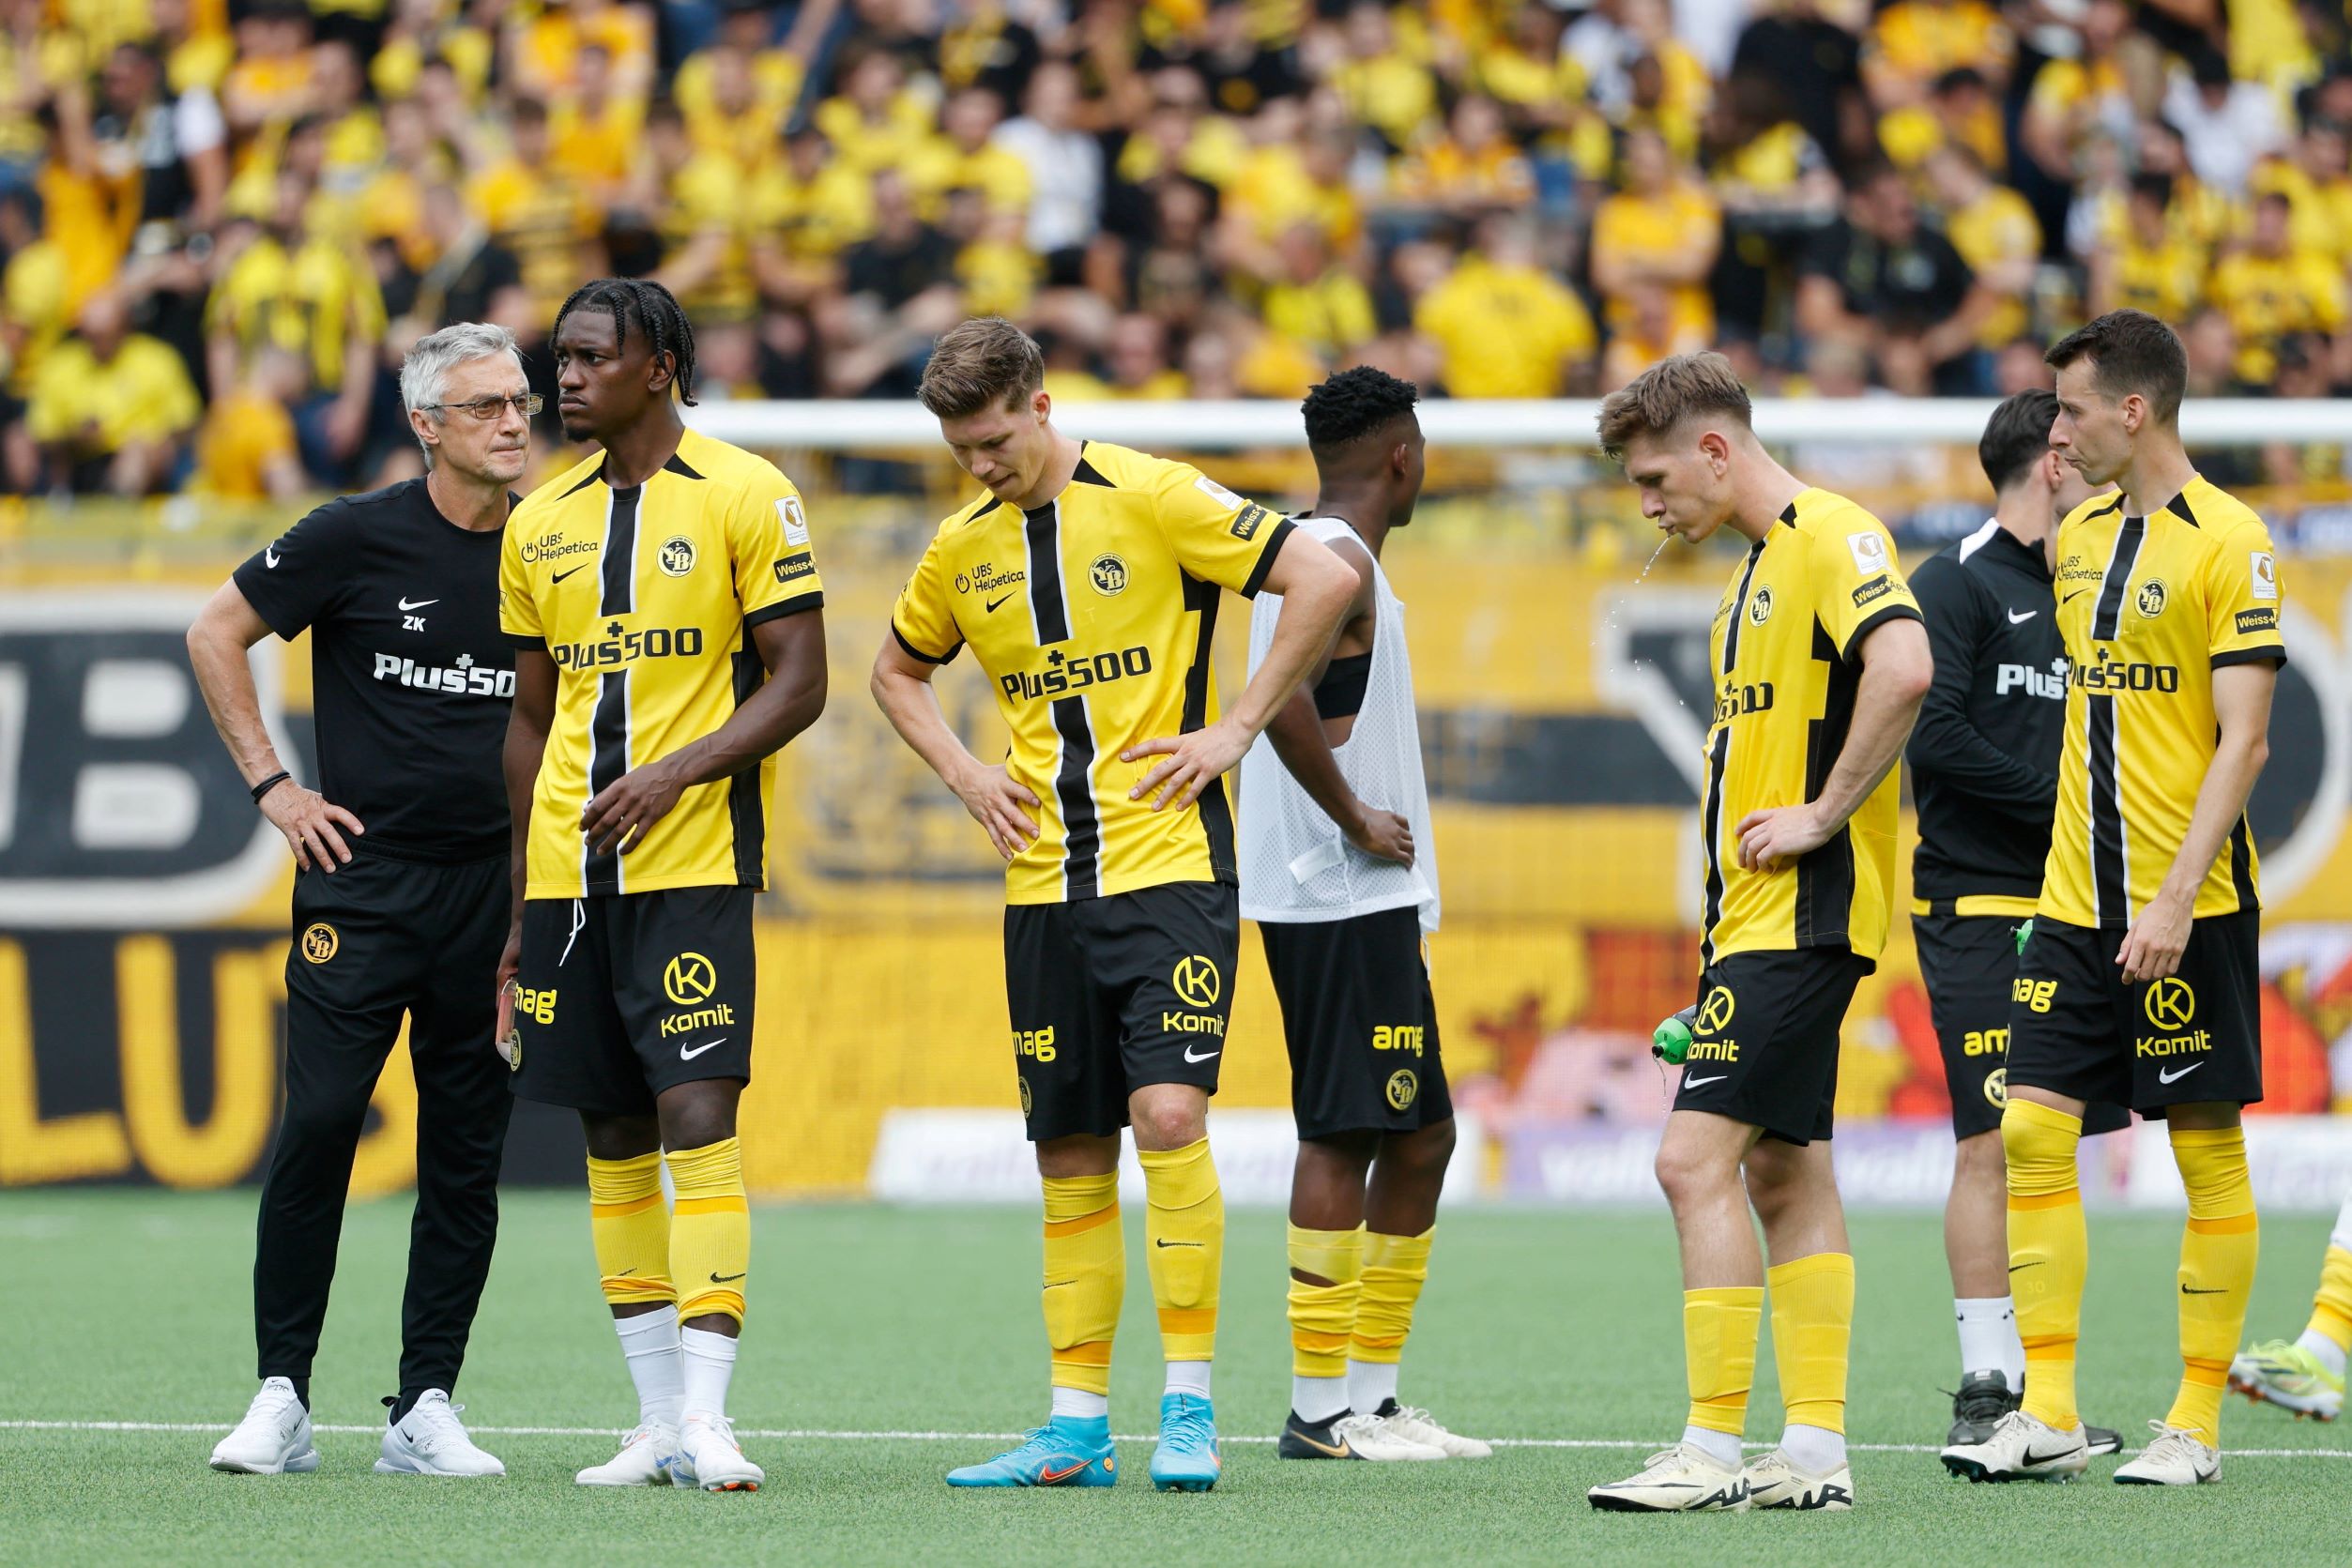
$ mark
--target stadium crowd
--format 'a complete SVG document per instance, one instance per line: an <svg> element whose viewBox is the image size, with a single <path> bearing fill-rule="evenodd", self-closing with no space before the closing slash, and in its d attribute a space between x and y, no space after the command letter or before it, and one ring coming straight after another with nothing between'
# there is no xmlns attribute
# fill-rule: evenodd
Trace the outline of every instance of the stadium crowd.
<svg viewBox="0 0 2352 1568"><path fill-rule="evenodd" d="M385 482L417 469L391 373L417 336L455 319L495 320L536 345L572 286L606 271L658 277L682 298L697 328L703 397L908 397L934 336L969 312L1005 313L1039 334L1059 398L1297 397L1336 365L1368 361L1452 396L1531 397L1606 391L1669 352L1718 343L1762 392L2003 394L2044 380L2040 346L2093 311L2138 305L2182 328L2193 391L2315 396L2351 384L2352 62L2344 8L2300 0L0 0L0 337L5 337L4 480L13 493L191 491L247 498Z"/></svg>

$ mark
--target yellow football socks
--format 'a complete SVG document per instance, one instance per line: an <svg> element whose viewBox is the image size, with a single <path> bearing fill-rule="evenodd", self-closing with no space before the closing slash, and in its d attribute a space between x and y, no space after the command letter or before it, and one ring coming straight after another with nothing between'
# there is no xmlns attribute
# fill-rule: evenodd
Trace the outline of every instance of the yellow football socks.
<svg viewBox="0 0 2352 1568"><path fill-rule="evenodd" d="M1288 1310L1293 1347L1293 1376L1302 1378L1342 1378L1346 1376L1350 1339L1356 1327L1365 1262L1366 1233L1362 1227L1347 1231L1316 1230L1290 1225L1288 1257L1293 1275L1289 1285ZM1295 1276L1302 1272L1331 1282L1321 1286L1309 1285Z"/></svg>
<svg viewBox="0 0 2352 1568"><path fill-rule="evenodd" d="M1352 1339L1351 1359L1357 1362L1392 1365L1399 1362L1417 1301L1426 1284L1434 1227L1414 1237L1367 1232L1361 1298Z"/></svg>
<svg viewBox="0 0 2352 1568"><path fill-rule="evenodd" d="M1111 1349L1125 1287L1125 1260L1117 1194L1116 1172L1095 1176L1043 1179L1045 1216L1043 1304L1050 1348L1052 1386L1108 1396Z"/></svg>
<svg viewBox="0 0 2352 1568"><path fill-rule="evenodd" d="M749 1225L739 1140L731 1137L700 1148L669 1152L668 1163L675 1192L669 1259L678 1286L678 1310L682 1326L703 1316L725 1316L741 1325L745 1312L744 1286L748 1271Z"/></svg>
<svg viewBox="0 0 2352 1568"><path fill-rule="evenodd" d="M587 1160L593 1246L600 1269L603 1293L609 1304L669 1302L676 1299L670 1273L670 1216L661 1191L661 1156L658 1151L621 1161Z"/></svg>
<svg viewBox="0 0 2352 1568"><path fill-rule="evenodd" d="M2256 1267L2259 1229L2241 1127L2202 1130L2169 1129L2170 1140L2189 1201L2178 1271L2179 1341L2185 1374L2165 1424L2195 1433L2206 1443L2218 1446L2218 1425L2229 1364L2238 1345Z"/></svg>
<svg viewBox="0 0 2352 1568"><path fill-rule="evenodd" d="M2012 1097L2007 1104L2001 1128L2007 1168L2007 1212L2011 1289L2026 1362L2024 1411L2054 1428L2070 1431L2081 1423L2076 1403L2075 1365L2089 1249L2076 1167L2082 1119L2047 1106Z"/></svg>
<svg viewBox="0 0 2352 1568"><path fill-rule="evenodd" d="M1854 1259L1845 1253L1821 1253L1773 1266L1765 1273L1772 1307L1772 1329L1776 1363L1788 1423L1842 1434L1856 1287Z"/></svg>
<svg viewBox="0 0 2352 1568"><path fill-rule="evenodd" d="M2312 1322L2305 1332L2314 1332L2335 1342L2335 1348L2352 1352L2352 1250L2344 1243L2352 1241L2352 1204L2346 1204L2343 1223L2338 1223L2339 1237L2329 1247L2329 1260L2319 1267L2319 1294L2312 1302Z"/></svg>
<svg viewBox="0 0 2352 1568"><path fill-rule="evenodd" d="M1146 1228L1150 1272L1166 1360L1172 1362L1204 1362L1213 1360L1217 1317L1225 1218L1223 1199L1205 1137L1178 1149L1138 1151L1145 1179L1148 1206Z"/></svg>
<svg viewBox="0 0 2352 1568"><path fill-rule="evenodd" d="M1736 1438L1744 1432L1745 1415L1752 1383L1764 1291L1762 1286L1724 1286L1687 1290L1683 1296L1687 1368L1691 1403L1688 1425Z"/></svg>

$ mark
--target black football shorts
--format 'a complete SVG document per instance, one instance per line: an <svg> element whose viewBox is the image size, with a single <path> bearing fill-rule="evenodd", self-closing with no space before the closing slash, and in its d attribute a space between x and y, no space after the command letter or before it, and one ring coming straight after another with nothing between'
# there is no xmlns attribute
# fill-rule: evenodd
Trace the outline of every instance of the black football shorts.
<svg viewBox="0 0 2352 1568"><path fill-rule="evenodd" d="M521 1048L513 1083L517 1096L603 1115L650 1114L660 1093L679 1084L714 1078L750 1079L756 987L752 913L755 890L737 885L526 902L515 1016Z"/></svg>
<svg viewBox="0 0 2352 1568"><path fill-rule="evenodd" d="M2171 1104L2216 1102L2248 1104L2262 1100L2257 911L2194 920L2176 974L2159 980L2127 984L2115 962L2125 930L2082 927L2039 917L2019 964L2009 1012L2009 1081L2081 1100L2114 1102L2158 1119Z"/></svg>
<svg viewBox="0 0 2352 1568"><path fill-rule="evenodd" d="M1339 920L1300 922L1261 921L1260 928L1283 1021L1291 1073L1293 1108L1299 1137L1310 1140L1356 1132L1405 1134L1449 1119L1453 1114L1416 907L1409 906Z"/></svg>
<svg viewBox="0 0 2352 1568"><path fill-rule="evenodd" d="M1798 1146L1831 1137L1841 1026L1855 990L1874 964L1843 947L1744 951L1720 958L1701 976L1693 1036L1672 1109L1708 1112L1762 1129L1766 1135Z"/></svg>
<svg viewBox="0 0 2352 1568"><path fill-rule="evenodd" d="M1006 982L1020 1100L1032 1142L1077 1134L1115 1135L1129 1123L1128 1096L1136 1089L1160 1083L1190 1084L1214 1094L1226 1045L1238 949L1238 891L1229 884L1189 881L1064 903L1007 906L1003 926Z"/></svg>

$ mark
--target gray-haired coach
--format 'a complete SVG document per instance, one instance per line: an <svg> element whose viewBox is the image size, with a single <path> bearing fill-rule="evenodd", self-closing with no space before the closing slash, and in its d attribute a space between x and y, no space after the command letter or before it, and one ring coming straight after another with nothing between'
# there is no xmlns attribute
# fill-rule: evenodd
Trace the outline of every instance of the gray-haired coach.
<svg viewBox="0 0 2352 1568"><path fill-rule="evenodd" d="M377 1077L406 1017L418 1091L418 1188L403 1317L404 1353L378 1472L498 1476L504 1468L469 1440L450 1401L496 1238L496 1181L512 1104L507 1067L493 1047L496 965L507 934L509 822L499 762L513 688L512 650L497 630L497 579L503 530L527 458L531 396L512 339L501 327L466 323L422 338L403 366L402 394L430 471L425 478L325 504L237 569L189 632L191 662L224 743L298 862L286 973L285 1107L261 1200L253 1282L261 1392L209 1460L214 1469L268 1475L314 1469L309 1387L358 1140ZM291 640L308 629L312 638L318 790L293 780L265 732L248 650L268 633Z"/></svg>

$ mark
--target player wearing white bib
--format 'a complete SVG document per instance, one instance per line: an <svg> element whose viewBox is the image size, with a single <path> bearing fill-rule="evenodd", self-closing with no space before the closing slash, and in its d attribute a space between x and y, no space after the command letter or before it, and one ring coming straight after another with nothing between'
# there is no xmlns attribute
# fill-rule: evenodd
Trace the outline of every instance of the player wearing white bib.
<svg viewBox="0 0 2352 1568"><path fill-rule="evenodd" d="M1374 368L1342 371L1311 391L1303 407L1321 489L1313 511L1293 520L1355 569L1362 580L1332 650L1244 758L1240 814L1241 913L1259 921L1285 1026L1300 1144L1291 1201L1289 1311L1294 1349L1292 1409L1277 1446L1282 1458L1397 1460L1489 1456L1489 1445L1456 1435L1397 1398L1398 1362L1427 1271L1436 1209L1456 1134L1422 942L1439 924L1439 891L1401 606L1378 561L1388 532L1408 523L1423 479L1423 437L1413 411L1416 388ZM1252 609L1251 670L1272 647L1283 601L1262 593Z"/></svg>

